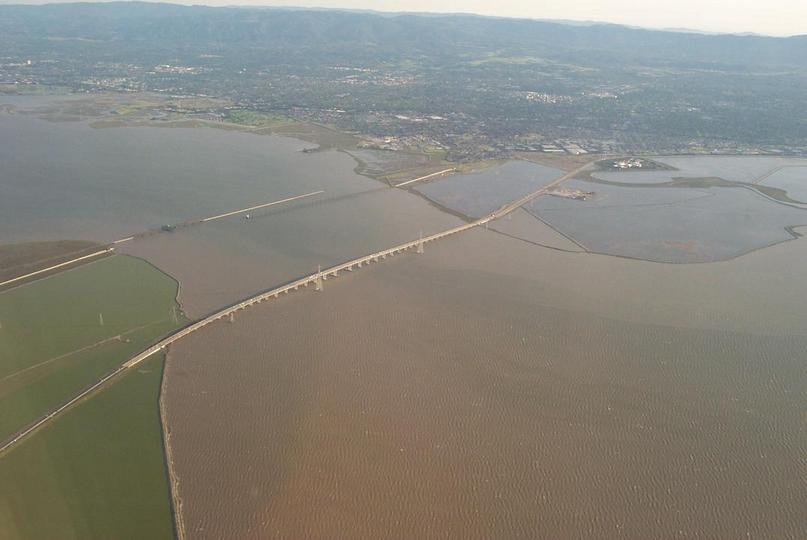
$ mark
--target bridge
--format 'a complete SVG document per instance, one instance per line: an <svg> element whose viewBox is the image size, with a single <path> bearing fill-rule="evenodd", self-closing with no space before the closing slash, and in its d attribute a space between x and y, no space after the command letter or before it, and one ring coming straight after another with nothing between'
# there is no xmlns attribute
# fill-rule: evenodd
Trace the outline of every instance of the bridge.
<svg viewBox="0 0 807 540"><path fill-rule="evenodd" d="M105 255L111 254L114 250L114 248L106 248L87 255L83 256L61 263L29 273L1 282L0 283L0 287L1 287L25 280L75 264L79 262Z"/></svg>
<svg viewBox="0 0 807 540"><path fill-rule="evenodd" d="M512 212L585 169L589 165L585 165L528 194L521 198L505 205L483 218L428 236L400 244L390 248L365 255L305 276L286 284L258 294L214 313L175 332L133 357L62 405L48 413L10 439L0 445L0 454L10 449L63 412L100 389L110 381L154 355L167 349L170 345L207 326L221 320L233 321L236 313L249 307L313 285L315 289L322 292L326 279L338 277L342 272L350 272L368 265L382 261L395 255L413 250L418 253L423 253L425 244L463 232L479 226L483 226Z"/></svg>
<svg viewBox="0 0 807 540"><path fill-rule="evenodd" d="M338 277L341 272L349 272L407 251L414 250L418 253L423 253L425 244L459 233L488 222L493 219L492 215L479 220L456 227L439 233L401 244L391 248L369 254L310 274L284 285L259 294L215 313L188 326L167 337L123 364L120 369L128 369L133 367L155 354L166 349L171 344L219 320L233 320L236 313L249 307L278 297L311 285L318 291L323 290L325 281L330 277Z"/></svg>
<svg viewBox="0 0 807 540"><path fill-rule="evenodd" d="M233 321L236 313L249 307L312 285L321 292L327 279L337 277L343 272L349 272L386 259L395 255L409 251L423 252L425 244L459 233L493 220L495 213L485 218L438 233L366 255L310 274L286 284L256 295L208 316L177 331L136 355L59 407L53 410L0 446L0 454L10 449L35 431L72 406L96 391L113 379L157 353L164 351L172 344L199 330L219 320Z"/></svg>

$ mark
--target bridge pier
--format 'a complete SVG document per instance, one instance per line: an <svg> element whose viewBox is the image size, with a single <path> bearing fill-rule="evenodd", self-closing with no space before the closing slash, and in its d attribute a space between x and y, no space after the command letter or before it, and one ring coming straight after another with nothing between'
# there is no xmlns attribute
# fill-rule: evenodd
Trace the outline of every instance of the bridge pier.
<svg viewBox="0 0 807 540"><path fill-rule="evenodd" d="M234 312L230 312L229 317L229 321L231 324L235 322L234 321L235 317L234 318L235 313Z"/></svg>
<svg viewBox="0 0 807 540"><path fill-rule="evenodd" d="M319 266L318 269L315 282L315 291L319 292L323 291L323 279L321 271L321 266Z"/></svg>
<svg viewBox="0 0 807 540"><path fill-rule="evenodd" d="M423 254L424 252L424 243L422 231L421 230L417 246L416 253L419 254Z"/></svg>

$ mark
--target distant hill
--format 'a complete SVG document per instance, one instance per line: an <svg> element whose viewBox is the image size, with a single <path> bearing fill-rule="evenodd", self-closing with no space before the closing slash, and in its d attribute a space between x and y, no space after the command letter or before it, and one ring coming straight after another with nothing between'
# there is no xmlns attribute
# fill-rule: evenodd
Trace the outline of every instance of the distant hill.
<svg viewBox="0 0 807 540"><path fill-rule="evenodd" d="M395 137L417 144L448 149L449 156L459 160L501 156L525 148L532 151L544 143L571 141L600 152L764 152L807 153L807 36L785 38L648 30L609 24L581 24L462 15L398 14L316 9L213 7L127 2L0 7L0 91L15 91L41 86L59 86L82 92L149 90L168 95L203 95L223 98L241 108L285 115L382 138Z"/></svg>
<svg viewBox="0 0 807 540"><path fill-rule="evenodd" d="M757 36L714 35L637 29L610 24L585 25L464 15L382 14L325 10L222 8L130 2L59 4L39 6L0 6L0 42L7 46L26 44L56 49L62 46L64 38L135 44L137 53L156 52L167 47L183 48L217 44L224 48L246 44L267 52L303 52L311 62L341 56L449 57L496 49L579 63L611 63L761 69L785 66L807 67L807 36L780 38Z"/></svg>

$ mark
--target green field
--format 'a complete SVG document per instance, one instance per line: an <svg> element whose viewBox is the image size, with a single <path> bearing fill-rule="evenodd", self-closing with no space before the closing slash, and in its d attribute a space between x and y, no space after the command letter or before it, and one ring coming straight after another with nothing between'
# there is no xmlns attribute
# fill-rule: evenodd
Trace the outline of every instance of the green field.
<svg viewBox="0 0 807 540"><path fill-rule="evenodd" d="M125 256L115 256L0 293L0 440L5 439L49 410L57 406L181 323L176 300L178 283L143 260Z"/></svg>
<svg viewBox="0 0 807 540"><path fill-rule="evenodd" d="M170 508L168 481L164 464L158 404L158 399L163 363L163 355L156 355L124 375L113 385L64 413L51 424L0 457L0 538L9 540L48 539L152 539L156 540L173 538L173 526Z"/></svg>

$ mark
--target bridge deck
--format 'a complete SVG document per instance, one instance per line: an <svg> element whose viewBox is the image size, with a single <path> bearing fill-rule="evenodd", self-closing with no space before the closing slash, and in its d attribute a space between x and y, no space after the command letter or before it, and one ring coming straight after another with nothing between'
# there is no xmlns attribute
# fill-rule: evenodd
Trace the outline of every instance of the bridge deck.
<svg viewBox="0 0 807 540"><path fill-rule="evenodd" d="M0 446L0 453L4 452L67 409L99 389L111 380L179 340L218 320L228 318L237 312L248 307L311 284L316 284L319 279L329 276L337 277L340 271L352 269L417 247L485 224L496 219L500 218L539 196L578 173L589 165L585 165L561 177L549 184L517 200L507 204L487 216L472 222L438 233L366 255L305 276L282 286L266 291L227 308L223 309L172 334L132 358L74 397L68 402L53 410Z"/></svg>

